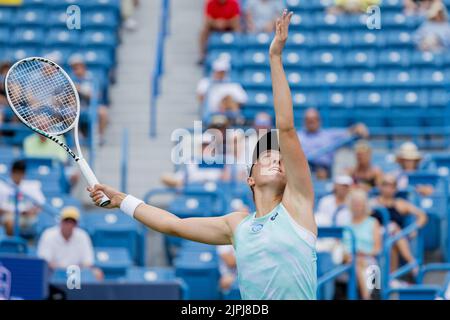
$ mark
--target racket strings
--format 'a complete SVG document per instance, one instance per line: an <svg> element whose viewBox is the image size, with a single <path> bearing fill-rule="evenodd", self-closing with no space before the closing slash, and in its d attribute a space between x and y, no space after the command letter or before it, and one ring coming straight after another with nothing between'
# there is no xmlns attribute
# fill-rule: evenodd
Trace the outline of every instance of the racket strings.
<svg viewBox="0 0 450 320"><path fill-rule="evenodd" d="M45 62L37 60L30 60L16 65L9 75L8 82L8 92L12 106L21 117L28 125L50 134L57 134L66 131L73 123L76 119L78 110L77 103L76 94L66 76L55 66Z"/></svg>

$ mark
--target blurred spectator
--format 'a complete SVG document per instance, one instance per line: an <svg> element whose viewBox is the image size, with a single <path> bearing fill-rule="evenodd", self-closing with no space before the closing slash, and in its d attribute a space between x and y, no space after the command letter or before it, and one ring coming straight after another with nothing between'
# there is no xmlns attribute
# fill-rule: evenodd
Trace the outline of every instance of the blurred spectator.
<svg viewBox="0 0 450 320"><path fill-rule="evenodd" d="M373 208L380 206L386 208L389 214L390 221L388 226L388 230L384 230L390 235L394 235L401 231L406 225L406 218L410 216L414 217L418 226L423 227L427 221L427 216L423 211L406 200L400 198L396 198L397 189L395 176L387 174L383 178L380 185L380 195L370 201ZM406 262L410 263L415 261L415 259L411 252L408 240L404 238L395 243L391 257L391 270L396 270L399 265L399 257L401 256ZM374 216L382 223L379 213L375 212Z"/></svg>
<svg viewBox="0 0 450 320"><path fill-rule="evenodd" d="M380 252L382 247L382 231L379 223L376 218L370 216L371 212L367 194L363 189L355 189L350 192L348 201L351 214L351 222L348 227L352 230L355 240L356 262L357 280L361 298L365 300L369 300L371 296L371 292L367 285L367 268L373 265L377 265L377 256ZM349 261L351 258L349 254L351 248L351 244L347 235L344 239L347 254L345 260Z"/></svg>
<svg viewBox="0 0 450 320"><path fill-rule="evenodd" d="M123 21L123 24L125 28L131 31L134 31L137 27L137 22L134 18L133 16L139 4L139 0L121 0L121 13Z"/></svg>
<svg viewBox="0 0 450 320"><path fill-rule="evenodd" d="M347 205L347 197L353 184L351 176L342 176L337 176L334 180L334 184L333 193L323 197L318 202L316 214L315 214L317 225L321 227L341 226L345 226L349 224L351 220L351 215Z"/></svg>
<svg viewBox="0 0 450 320"><path fill-rule="evenodd" d="M251 155L260 137L261 137L273 128L273 122L272 117L269 113L265 112L258 112L255 116L252 129L254 129L254 133L247 135L247 144L246 148L247 148L246 152L248 153L250 160Z"/></svg>
<svg viewBox="0 0 450 320"><path fill-rule="evenodd" d="M374 5L378 5L380 2L380 0L335 0L335 6L330 9L330 13L366 13L368 7Z"/></svg>
<svg viewBox="0 0 450 320"><path fill-rule="evenodd" d="M352 168L348 169L348 173L353 179L356 185L362 188L368 192L379 184L383 176L383 173L381 169L375 166L373 166L371 162L372 152L370 145L365 141L361 141L356 143L354 149L356 160L356 166Z"/></svg>
<svg viewBox="0 0 450 320"><path fill-rule="evenodd" d="M207 0L205 5L204 20L200 36L200 57L199 64L203 63L206 55L207 43L209 36L211 32L224 32L228 31L235 32L240 31L240 20L241 8L238 0Z"/></svg>
<svg viewBox="0 0 450 320"><path fill-rule="evenodd" d="M59 225L46 229L39 240L37 252L38 256L46 260L51 269L65 269L70 266L75 265L81 268L92 268L96 278L99 280L103 279L103 274L101 270L94 267L94 249L90 238L87 232L78 227L78 223L80 218L80 214L77 208L73 207L66 207L62 209Z"/></svg>
<svg viewBox="0 0 450 320"><path fill-rule="evenodd" d="M235 281L237 277L236 258L235 259L234 249L232 245L221 245L217 247L217 252L220 258L219 266L220 276L220 282L219 280L220 287L223 292L227 292Z"/></svg>
<svg viewBox="0 0 450 320"><path fill-rule="evenodd" d="M72 161L69 161L69 157L66 151L52 141L39 134L32 134L25 139L23 143L23 149L25 156L29 157L44 158L50 158L54 160L60 161L65 167L65 174L69 181L71 186L74 186L79 180L80 175L78 169L74 166ZM61 135L59 138L60 142L66 143L65 137Z"/></svg>
<svg viewBox="0 0 450 320"><path fill-rule="evenodd" d="M283 1L275 0L248 0L246 6L246 27L248 32L257 33L261 32L265 32L269 33L274 31L275 22L278 17L282 11L284 7Z"/></svg>
<svg viewBox="0 0 450 320"><path fill-rule="evenodd" d="M404 10L405 14L409 15L426 16L427 12L435 1L442 1L440 0L404 0Z"/></svg>
<svg viewBox="0 0 450 320"><path fill-rule="evenodd" d="M247 181L248 173L246 157L246 147L245 145L246 141L245 136L243 131L235 131L231 137L231 141L227 141L227 149L225 170L222 179L226 181Z"/></svg>
<svg viewBox="0 0 450 320"><path fill-rule="evenodd" d="M414 40L418 47L420 49L424 51L439 52L450 48L450 24L448 20L448 14L445 5L440 1L434 1L426 14L427 19L414 34Z"/></svg>
<svg viewBox="0 0 450 320"><path fill-rule="evenodd" d="M0 64L0 124L2 124L4 119L4 115L5 109L8 105L4 83L6 75L10 67L11 66L9 62L3 62L1 63Z"/></svg>
<svg viewBox="0 0 450 320"><path fill-rule="evenodd" d="M16 209L15 202L16 204L16 187L19 191L18 200L18 212L20 213L19 224L21 235L28 237L33 235L33 228L37 221L37 216L41 209L40 207L45 203L45 198L41 189L41 185L39 181L25 180L26 168L26 163L22 160L18 160L13 163L11 168L10 179L7 183L1 180L0 181L0 223L4 225L8 235L13 235ZM29 199L28 197L32 198L34 202Z"/></svg>
<svg viewBox="0 0 450 320"><path fill-rule="evenodd" d="M86 117L86 112L90 105L94 89L94 79L91 73L87 69L83 57L80 55L75 55L70 58L69 63L71 68L72 74L72 79L75 85L79 95L80 99L80 107L81 109L80 122L83 122L83 117ZM99 131L100 137L100 141L103 141L104 137L104 133L106 129L108 122L108 111L106 106L102 105L98 105L97 107Z"/></svg>
<svg viewBox="0 0 450 320"><path fill-rule="evenodd" d="M398 190L403 191L408 190L409 183L408 174L414 173L418 171L420 163L422 159L422 155L415 144L411 142L404 142L400 147L398 151L396 156L398 164L400 165L401 169L393 173L397 180L397 186ZM430 195L435 191L432 185L416 185L416 191L421 194L425 196Z"/></svg>
<svg viewBox="0 0 450 320"><path fill-rule="evenodd" d="M321 129L321 121L319 113L316 108L310 108L305 111L304 120L304 129L300 130L298 133L304 152L308 156L321 149L329 146L340 140L349 137L352 133L366 139L369 135L367 127L361 123L355 125L347 129L336 128ZM331 171L334 158L334 151L333 151L310 161L311 169L315 174L318 179L328 179L331 175Z"/></svg>
<svg viewBox="0 0 450 320"><path fill-rule="evenodd" d="M197 87L197 95L200 103L204 103L206 113L225 113L229 119L234 119L240 116L240 105L246 102L248 97L244 89L239 83L230 81L228 77L228 73L230 69L230 60L224 57L220 57L213 63L212 68L213 72L211 77L201 79Z"/></svg>
<svg viewBox="0 0 450 320"><path fill-rule="evenodd" d="M186 164L183 168L181 168L174 173L166 173L161 176L161 182L169 187L181 187L188 181L192 183L197 182L215 182L221 180L224 174L224 168L223 164L217 164L213 163L216 155L214 154L217 150L214 137L210 132L204 132L202 138L201 151L199 155L196 151L191 162ZM201 159L195 158L201 155Z"/></svg>

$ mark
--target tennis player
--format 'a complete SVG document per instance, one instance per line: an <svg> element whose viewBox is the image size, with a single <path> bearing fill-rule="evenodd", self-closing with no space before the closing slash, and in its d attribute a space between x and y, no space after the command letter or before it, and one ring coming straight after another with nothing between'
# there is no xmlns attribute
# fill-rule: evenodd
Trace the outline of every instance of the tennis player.
<svg viewBox="0 0 450 320"><path fill-rule="evenodd" d="M253 214L234 212L221 217L193 218L182 219L164 210L145 204L135 197L121 193L108 186L100 185L88 189L94 202L99 203L103 191L111 200L111 204L106 208L118 208L147 226L159 232L199 242L216 245L233 244L236 254L239 285L242 299L316 299L316 258L315 245L317 229L313 215L314 193L308 163L300 144L294 124L292 98L282 63L282 52L287 39L289 25L292 14L285 10L276 23L276 33L270 48L270 62L277 130L260 139L253 154L254 161L249 170L248 184L253 192L256 210Z"/></svg>

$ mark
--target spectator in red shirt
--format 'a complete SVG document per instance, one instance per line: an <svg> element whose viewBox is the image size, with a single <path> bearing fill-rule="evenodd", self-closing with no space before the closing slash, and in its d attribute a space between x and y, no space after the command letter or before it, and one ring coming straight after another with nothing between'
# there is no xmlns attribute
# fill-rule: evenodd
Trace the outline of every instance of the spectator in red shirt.
<svg viewBox="0 0 450 320"><path fill-rule="evenodd" d="M229 31L236 32L240 30L240 6L238 0L207 0L205 7L205 18L200 37L200 46L201 56L199 62L203 63L206 53L206 48L209 35L212 32L222 32Z"/></svg>

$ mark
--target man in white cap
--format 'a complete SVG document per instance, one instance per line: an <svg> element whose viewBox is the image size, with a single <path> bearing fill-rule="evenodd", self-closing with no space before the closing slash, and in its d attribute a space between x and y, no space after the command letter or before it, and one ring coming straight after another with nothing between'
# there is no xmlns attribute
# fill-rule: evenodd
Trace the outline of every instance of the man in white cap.
<svg viewBox="0 0 450 320"><path fill-rule="evenodd" d="M316 213L315 214L317 224L321 227L340 226L344 226L349 224L351 220L351 214L347 206L347 197L353 184L353 180L350 176L343 175L335 177L334 184L333 193L323 197L319 200Z"/></svg>
<svg viewBox="0 0 450 320"><path fill-rule="evenodd" d="M393 173L397 180L397 186L398 190L402 191L407 189L409 184L408 178L408 174L413 173L419 170L419 165L423 157L421 153L413 142L408 141L402 144L399 149L396 155L396 159L401 168L397 171ZM429 185L419 185L416 187L416 191L423 195L428 195L433 194L434 190L433 186Z"/></svg>
<svg viewBox="0 0 450 320"><path fill-rule="evenodd" d="M212 69L212 73L210 77L203 78L199 83L197 87L197 95L200 103L206 103L205 111L210 113L232 111L238 111L241 104L245 103L247 100L247 95L242 86L238 83L230 81L228 74L230 67L229 57L221 56L213 62Z"/></svg>
<svg viewBox="0 0 450 320"><path fill-rule="evenodd" d="M419 28L414 35L414 40L419 48L424 51L440 52L450 48L450 25L448 21L448 14L445 5L440 1L434 1L426 13L427 19Z"/></svg>

